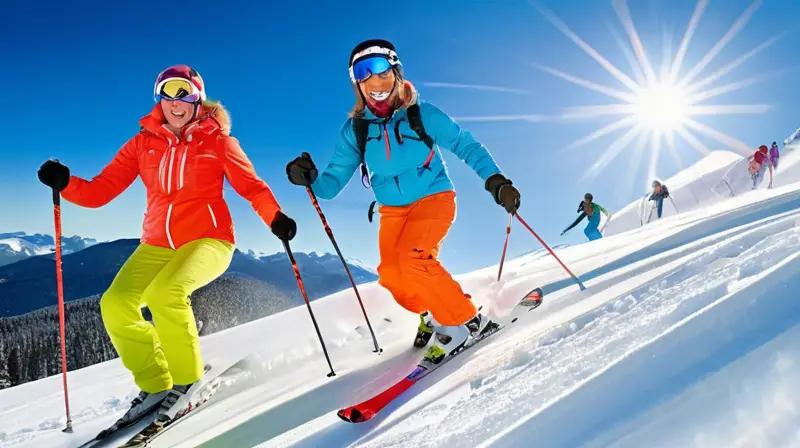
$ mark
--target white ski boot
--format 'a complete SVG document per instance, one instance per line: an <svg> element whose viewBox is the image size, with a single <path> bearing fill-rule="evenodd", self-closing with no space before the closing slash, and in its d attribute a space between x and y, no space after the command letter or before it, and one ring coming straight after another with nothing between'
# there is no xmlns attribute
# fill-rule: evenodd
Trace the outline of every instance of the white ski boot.
<svg viewBox="0 0 800 448"><path fill-rule="evenodd" d="M140 420L145 415L161 405L164 399L166 398L168 391L164 391L152 394L142 391L132 400L130 409L115 423L118 428L123 428Z"/></svg>
<svg viewBox="0 0 800 448"><path fill-rule="evenodd" d="M445 357L453 354L460 350L467 342L470 336L470 331L465 324L452 326L437 326L435 330L435 335L433 344L427 350L423 358L424 361L434 364L439 364Z"/></svg>

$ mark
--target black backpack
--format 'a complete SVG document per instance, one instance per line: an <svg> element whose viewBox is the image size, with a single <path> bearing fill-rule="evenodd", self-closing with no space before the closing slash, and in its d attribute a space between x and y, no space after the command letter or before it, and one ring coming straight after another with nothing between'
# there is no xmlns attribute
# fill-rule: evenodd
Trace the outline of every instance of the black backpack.
<svg viewBox="0 0 800 448"><path fill-rule="evenodd" d="M429 165L435 153L434 144L434 140L426 133L421 117L420 109L417 103L407 107L407 118L410 128L417 134L418 138L407 136L406 137L419 141L423 141L431 151L423 167L425 169L429 169ZM375 121L357 117L352 118L353 129L358 147L360 152L361 164L362 184L369 189L368 180L368 171L364 159L366 148L366 144L369 139L368 135L369 125ZM400 134L399 126L403 119L396 121L394 132L397 140L401 144L403 144L404 136ZM387 119L383 121L384 124L389 120Z"/></svg>

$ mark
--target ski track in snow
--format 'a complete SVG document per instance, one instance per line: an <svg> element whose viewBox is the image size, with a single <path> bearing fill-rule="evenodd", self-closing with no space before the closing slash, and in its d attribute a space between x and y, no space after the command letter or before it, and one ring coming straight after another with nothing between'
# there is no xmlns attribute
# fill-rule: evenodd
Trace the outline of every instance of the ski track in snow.
<svg viewBox="0 0 800 448"><path fill-rule="evenodd" d="M677 260L669 273L647 282L626 294L542 335L534 333L527 337L518 334L513 347L498 347L499 343L490 350L504 351L514 350L510 360L488 359L491 355L486 353L480 363L486 365L503 366L499 372L472 377L463 386L440 393L452 395L449 400L421 409L401 425L395 423L391 429L383 429L373 440L368 436L353 446L460 446L477 444L503 430L511 422L541 408L575 387L602 368L681 320L739 287L751 277L800 250L800 228L792 226L787 231L783 221L711 247L696 255ZM480 412L475 412L474 406L480 406Z"/></svg>
<svg viewBox="0 0 800 448"><path fill-rule="evenodd" d="M581 276L588 289L581 292L552 259L540 251L506 262L501 283L496 282L497 265L458 278L476 302L492 312L504 312L533 287L541 286L547 295L544 304L484 343L423 379L367 423L347 424L335 417L336 409L359 402L408 374L422 352L409 347L417 319L395 304L386 291L374 284L359 286L384 354L375 354L353 291L344 291L312 303L337 375L327 379L328 367L304 306L201 338L203 354L215 369L223 369L248 354L251 375L222 390L187 420L155 441L153 447L320 446L385 447L404 446L506 446L589 447L688 446L701 447L800 446L800 417L800 303L796 291L800 290L800 184L753 192L590 243L558 249L559 257ZM75 434L63 434L64 406L60 375L0 391L0 446L75 447L118 418L138 391L118 359L69 373L70 399ZM529 237L518 228L513 239Z"/></svg>

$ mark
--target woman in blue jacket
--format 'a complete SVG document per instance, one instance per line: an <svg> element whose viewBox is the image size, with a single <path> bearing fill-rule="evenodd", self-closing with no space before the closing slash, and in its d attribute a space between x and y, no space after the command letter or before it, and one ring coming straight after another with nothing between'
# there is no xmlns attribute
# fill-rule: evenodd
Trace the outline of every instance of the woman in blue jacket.
<svg viewBox="0 0 800 448"><path fill-rule="evenodd" d="M515 214L520 204L520 193L502 173L485 147L436 106L420 99L413 85L403 78L402 66L393 45L386 40L368 40L355 47L349 58L350 79L354 88L356 103L341 129L331 160L320 176L308 153L287 164L287 174L291 183L309 187L320 198L331 199L338 195L361 164L364 181L369 180L379 206L380 217L378 282L390 291L397 303L421 317L414 346L421 347L427 345L434 331L439 335L424 355L427 360L435 364L465 344L472 337L497 326L478 311L468 296L438 260L439 249L456 216L455 190L437 146L448 149L473 169L484 182L493 199L509 213Z"/></svg>

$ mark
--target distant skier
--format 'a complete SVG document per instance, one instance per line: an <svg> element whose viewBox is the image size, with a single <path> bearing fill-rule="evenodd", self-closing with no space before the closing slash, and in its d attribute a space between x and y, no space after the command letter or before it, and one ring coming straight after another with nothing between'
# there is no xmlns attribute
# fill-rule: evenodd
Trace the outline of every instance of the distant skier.
<svg viewBox="0 0 800 448"><path fill-rule="evenodd" d="M577 219L567 228L561 233L562 237L567 232L576 226L586 217L588 217L588 224L584 230L585 234L590 241L602 238L602 235L598 228L601 218L601 211L610 219L610 215L607 210L598 204L593 202L593 196L589 193L585 193L584 200L579 203L576 213L580 213Z"/></svg>
<svg viewBox="0 0 800 448"><path fill-rule="evenodd" d="M778 164L780 156L780 153L779 148L776 142L772 142L772 145L769 152L770 160L770 161L772 165L775 170L778 168Z"/></svg>
<svg viewBox="0 0 800 448"><path fill-rule="evenodd" d="M653 189L653 193L649 197L648 201L655 201L655 205L657 213L657 217L660 219L662 217L663 207L663 201L671 196L666 185L655 179L652 184ZM649 223L649 217L648 220Z"/></svg>
<svg viewBox="0 0 800 448"><path fill-rule="evenodd" d="M414 346L423 347L433 340L423 358L435 364L462 347L470 338L497 327L486 314L480 312L439 260L440 247L456 216L456 193L438 146L445 148L467 164L479 177L493 200L508 213L515 214L520 204L520 194L509 179L504 176L486 147L438 107L421 99L415 87L403 77L402 65L391 42L379 39L365 41L354 47L349 58L349 74L356 101L337 138L328 166L320 173L308 153L301 155L287 165L286 170L290 183L309 187L321 199L333 199L342 191L361 164L363 184L371 184L380 212L378 283L387 289L400 306L421 317Z"/></svg>
<svg viewBox="0 0 800 448"><path fill-rule="evenodd" d="M764 180L765 172L768 168L770 177L768 188L772 188L773 180L773 167L768 153L768 149L766 145L761 145L757 151L748 159L749 161L748 171L750 174L753 182L752 186L752 190L757 189Z"/></svg>
<svg viewBox="0 0 800 448"><path fill-rule="evenodd" d="M160 406L156 418L159 422L170 421L179 412L189 409L188 395L205 373L198 333L201 329L195 321L189 298L192 292L208 284L226 271L234 253L234 228L230 212L222 193L225 179L248 201L272 232L281 240L291 240L296 232L296 222L284 214L267 184L259 178L236 138L230 136L230 116L220 103L207 100L203 80L193 68L183 65L168 67L156 77L153 93L156 105L139 121L140 129L116 154L112 161L90 181L70 174L69 167L50 159L39 168L38 176L41 182L62 194L64 199L80 206L91 208L101 207L117 197L140 176L146 189L147 203L140 244L122 266L100 301L100 313L107 332L124 366L132 373L134 382L141 390L117 425L128 426ZM143 304L147 305L155 321L155 326L144 320L141 310Z"/></svg>

